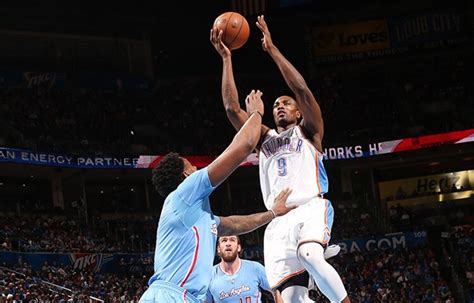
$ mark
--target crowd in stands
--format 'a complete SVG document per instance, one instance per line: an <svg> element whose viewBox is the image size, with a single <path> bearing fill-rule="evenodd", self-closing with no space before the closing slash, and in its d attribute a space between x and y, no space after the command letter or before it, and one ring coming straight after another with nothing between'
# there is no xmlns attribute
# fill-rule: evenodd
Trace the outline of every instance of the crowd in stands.
<svg viewBox="0 0 474 303"><path fill-rule="evenodd" d="M389 207L389 217L391 229L394 231L408 231L419 230L437 225L450 226L454 226L471 223L474 217L474 212L468 202L464 205L454 202L448 201L429 208L412 209L398 205Z"/></svg>
<svg viewBox="0 0 474 303"><path fill-rule="evenodd" d="M354 302L391 302L395 303L408 302L429 302L444 303L455 302L446 279L441 273L439 264L433 251L427 247L421 247L416 249L378 250L367 252L354 252L342 253L337 257L329 260L343 278L350 298ZM328 302L325 298L318 294L318 302Z"/></svg>
<svg viewBox="0 0 474 303"><path fill-rule="evenodd" d="M21 216L16 215L6 216L0 216L0 249L32 252L153 252L155 243L155 235L158 212L154 211L146 216L140 215L105 219L98 215L91 218L90 224L85 224L76 217L55 215L43 216L38 212ZM334 224L332 228L332 240L336 241L378 235L390 232L422 230L427 227L438 225L454 226L466 223L473 219L474 214L468 205L447 202L439 205L435 208L409 209L400 205L389 207L388 212L389 229L383 228L381 223L363 202L364 198L345 193L332 201L335 214ZM239 202L239 206L233 210L221 210L222 214L249 214L254 212L263 211L258 192L247 191L233 198Z"/></svg>
<svg viewBox="0 0 474 303"><path fill-rule="evenodd" d="M224 110L217 110L220 100L205 92L201 93L197 88L203 86L197 82L192 84L182 83L165 87L156 96L140 97L110 93L85 91L77 92L51 89L40 93L20 88L3 90L0 94L0 145L4 146L37 150L39 151L119 155L131 155L157 153L162 153L172 150L190 154L216 154L212 152L220 148L222 133L221 123L226 123Z"/></svg>
<svg viewBox="0 0 474 303"><path fill-rule="evenodd" d="M461 283L463 283L467 295L466 302L474 302L474 226L470 224L468 225L461 225L453 227L451 235L451 239L456 256L456 260L454 262L459 272Z"/></svg>
<svg viewBox="0 0 474 303"><path fill-rule="evenodd" d="M442 255L434 253L434 246L428 246L412 249L399 248L375 249L371 251L356 251L342 252L331 261L343 278L353 302L438 302L442 303L455 302L451 283L448 287L449 278L441 268L452 263L449 254ZM151 271L152 257L143 259L129 260L120 260L115 274L93 272L87 269L79 270L62 265L45 263L40 270L33 270L31 266L20 259L15 266L3 264L0 275L0 300L36 298L46 300L77 300L91 296L107 300L118 301L136 300L144 290L150 273L144 274L143 265ZM149 217L145 221L125 220L97 220L103 223L87 228L76 219L34 217L1 217L0 222L0 250L35 252L104 252L102 253L152 251L154 243L147 246L133 246L132 242L148 235L151 242L155 241L156 218ZM333 239L340 240L352 238L380 235L380 230L368 228L373 220L370 214L365 211L356 198L347 195L334 205L341 224L333 226ZM466 287L472 287L473 277L472 228L456 228L452 235L456 242L462 274L466 281ZM261 243L262 232L243 237L244 257L263 262ZM429 218L427 214L418 213L400 206L393 209L392 220L403 220L404 214ZM72 291L65 291L44 281L64 287ZM320 296L317 302L327 302ZM453 224L466 221L452 220ZM445 212L446 217L450 218L450 214ZM148 229L139 229L140 225Z"/></svg>
<svg viewBox="0 0 474 303"><path fill-rule="evenodd" d="M471 117L474 113L472 108L473 96L469 89L468 64L473 61L472 52L458 52L445 50L434 54L426 54L395 58L374 60L370 63L333 65L328 68L319 70L311 82L314 86L323 110L326 126L326 142L372 142L444 132L474 127Z"/></svg>
<svg viewBox="0 0 474 303"><path fill-rule="evenodd" d="M0 216L0 250L9 250L27 252L101 252L105 253L116 252L154 252L156 227L158 214L154 211L146 216L141 215L127 216L120 215L116 218L105 218L100 215L92 216L89 224L85 224L74 215L63 215L53 214L45 216L40 213L44 211L44 203L36 203L43 205L38 211L34 206L22 215ZM332 202L335 212L335 221L332 231L333 241L383 234L383 230L363 204L360 197L355 197L346 193ZM265 211L258 192L246 191L232 198L239 202L239 206L234 210L220 210L219 214L248 214L260 211ZM257 245L255 238L249 245Z"/></svg>
<svg viewBox="0 0 474 303"><path fill-rule="evenodd" d="M378 221L373 218L371 214L362 203L363 197L357 197L347 193L344 193L341 197L332 202L334 209L334 223L331 234L332 239L337 240L341 240L350 239L358 237L366 237L384 233Z"/></svg>
<svg viewBox="0 0 474 303"><path fill-rule="evenodd" d="M127 154L132 152L133 137L130 132L135 122L140 121L145 122L150 120L152 113L136 98L129 99L119 95L113 94L87 92L74 93L63 90L51 90L39 93L21 88L5 90L0 94L1 105L0 120L3 124L4 139L8 146L45 151L66 151L70 152L81 151L93 153L104 152Z"/></svg>
<svg viewBox="0 0 474 303"><path fill-rule="evenodd" d="M165 79L158 81L153 94L146 96L137 96L132 93L83 90L68 88L37 91L25 88L2 89L0 93L0 145L5 146L50 151L122 154L163 153L173 149L186 154L217 154L230 142L234 131L228 122L222 105L220 93L220 75L211 76ZM441 51L440 55L421 55L370 61L362 64L348 64L317 68L315 73L308 75L306 80L320 102L325 120L325 145L372 142L470 128L474 127L473 120L472 93L468 88L468 73L466 68L473 59L470 52L453 53ZM289 92L280 75L235 75L241 101L250 90L257 88L262 90L267 107L265 123L273 125L270 107L276 97Z"/></svg>
<svg viewBox="0 0 474 303"><path fill-rule="evenodd" d="M433 253L434 245L413 250L377 250L370 252L357 252L342 253L332 261L334 265L344 278L353 302L454 302L452 284L446 285L449 278L439 267L445 265L454 265L452 257L461 265L457 269L465 281L466 292L472 294L473 276L472 229L457 229L452 236L456 241L455 256L447 252L448 260ZM88 224L75 217L38 215L29 214L21 216L0 216L0 250L28 252L59 252L66 253L75 252L126 253L154 251L157 218L136 216L110 218L108 219L91 217ZM390 231L410 231L421 230L435 226L455 226L472 222L473 213L469 204L464 205L452 202L447 202L432 208L409 208L398 205L389 209ZM362 197L345 193L340 197L334 196L333 206L336 214L331 243L343 240L382 235L386 230L380 228L376 221L375 215L368 210ZM153 259L144 260L138 259L121 261L117 267L116 276L126 276L124 285L129 299L139 295L143 290L146 280L142 271L146 262L149 270ZM89 272L86 279L90 285L90 290L83 291L77 288L74 296L96 296L103 298L109 296L124 297L124 289L116 289L113 283L106 284L100 282L122 280L111 274L101 274ZM7 297L15 289L15 296L28 286L36 296L71 296L70 292L65 294L39 290L46 284L28 283L35 277L47 277L38 272L33 272L30 279L23 278L24 283L2 288ZM243 237L244 256L263 262L262 240L263 230ZM260 195L247 193L248 200L239 201L238 209L245 213L254 212ZM74 288L81 274L76 272L68 282L55 279L55 274L46 275L50 281L67 283L67 288ZM9 272L0 278L0 287L12 279ZM53 265L45 265L50 270L60 273L63 266ZM26 264L8 268L24 273ZM63 269L69 274L69 269ZM247 208L240 207L248 204Z"/></svg>
<svg viewBox="0 0 474 303"><path fill-rule="evenodd" d="M54 252L58 253L69 252L100 252L104 253L121 252L148 252L153 251L155 243L156 218L146 217L141 220L112 220L106 221L98 220L97 226L91 227L81 223L77 219L61 217L17 217L0 217L0 250L9 250L27 252Z"/></svg>
<svg viewBox="0 0 474 303"><path fill-rule="evenodd" d="M453 294L441 269L440 260L429 246L409 249L401 248L383 250L342 252L330 261L342 276L352 302L429 302L444 303L455 302ZM74 269L68 266L44 263L40 270L33 270L31 266L20 260L17 265L6 267L4 263L0 269L0 297L1 302L12 302L5 299L26 300L34 299L62 301L86 299L90 296L108 301L129 302L136 302L146 288L147 275L134 274L128 274L119 270L115 274L103 273ZM317 293L317 302L327 302L323 295ZM255 255L253 259L261 262L261 256ZM466 268L466 273L472 270L472 266Z"/></svg>
<svg viewBox="0 0 474 303"><path fill-rule="evenodd" d="M102 299L106 302L137 302L146 288L148 276L143 276L107 274L85 270L76 270L68 266L49 265L46 262L39 271L34 271L31 266L23 262L19 262L16 266L7 268L4 266L0 267L0 302L98 302L92 298Z"/></svg>

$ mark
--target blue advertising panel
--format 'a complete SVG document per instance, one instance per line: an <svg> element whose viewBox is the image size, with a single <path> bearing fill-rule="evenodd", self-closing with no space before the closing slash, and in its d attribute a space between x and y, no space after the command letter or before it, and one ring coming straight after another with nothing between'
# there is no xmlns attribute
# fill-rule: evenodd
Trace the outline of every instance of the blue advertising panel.
<svg viewBox="0 0 474 303"><path fill-rule="evenodd" d="M134 168L137 166L138 158L130 157L120 157L98 156L79 156L68 154L48 153L25 150L0 147L0 162L4 162L39 165L68 167L73 168Z"/></svg>
<svg viewBox="0 0 474 303"><path fill-rule="evenodd" d="M383 250L395 250L401 248L411 248L423 245L427 242L427 235L426 231L417 231L419 232L400 233L392 234L388 234L383 236L362 238L352 239L353 240L335 241L341 246L341 250L345 252Z"/></svg>

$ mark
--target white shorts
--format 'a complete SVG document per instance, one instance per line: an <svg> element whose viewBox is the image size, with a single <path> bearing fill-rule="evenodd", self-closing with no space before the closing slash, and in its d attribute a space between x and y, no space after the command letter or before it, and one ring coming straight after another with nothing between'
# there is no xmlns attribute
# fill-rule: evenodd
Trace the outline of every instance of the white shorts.
<svg viewBox="0 0 474 303"><path fill-rule="evenodd" d="M322 198L316 198L305 204L298 207L286 215L276 218L267 226L264 237L264 260L267 277L270 285L273 289L279 286L288 279L305 271L305 269L299 261L297 257L297 249L302 243L311 242L317 242L326 246L330 239L330 235L333 222L334 214L333 208L330 201Z"/></svg>

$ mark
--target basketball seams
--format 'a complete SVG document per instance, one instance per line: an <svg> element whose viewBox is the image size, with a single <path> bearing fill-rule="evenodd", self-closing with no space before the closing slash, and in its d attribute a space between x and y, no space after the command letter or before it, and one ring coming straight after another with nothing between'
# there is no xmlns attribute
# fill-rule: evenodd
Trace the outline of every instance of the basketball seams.
<svg viewBox="0 0 474 303"><path fill-rule="evenodd" d="M230 16L229 16L227 21L226 24L223 34L222 41L225 41L225 39L228 28L229 25L233 15L234 15L234 13L230 13ZM228 46L229 48L231 47L229 46ZM235 38L234 39L235 41Z"/></svg>
<svg viewBox="0 0 474 303"><path fill-rule="evenodd" d="M240 27L238 31L235 35L233 40L229 43L229 48L231 48L233 42L238 38L243 26L244 20L243 18L239 18L240 20Z"/></svg>

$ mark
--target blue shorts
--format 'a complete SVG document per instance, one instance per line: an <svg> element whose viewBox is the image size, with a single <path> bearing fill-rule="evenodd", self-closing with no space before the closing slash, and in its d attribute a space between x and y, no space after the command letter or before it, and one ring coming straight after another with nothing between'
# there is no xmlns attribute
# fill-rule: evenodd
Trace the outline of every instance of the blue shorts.
<svg viewBox="0 0 474 303"><path fill-rule="evenodd" d="M162 281L154 281L149 287L143 294L139 301L141 303L201 303L194 296L190 294L184 289L174 284L168 282Z"/></svg>

